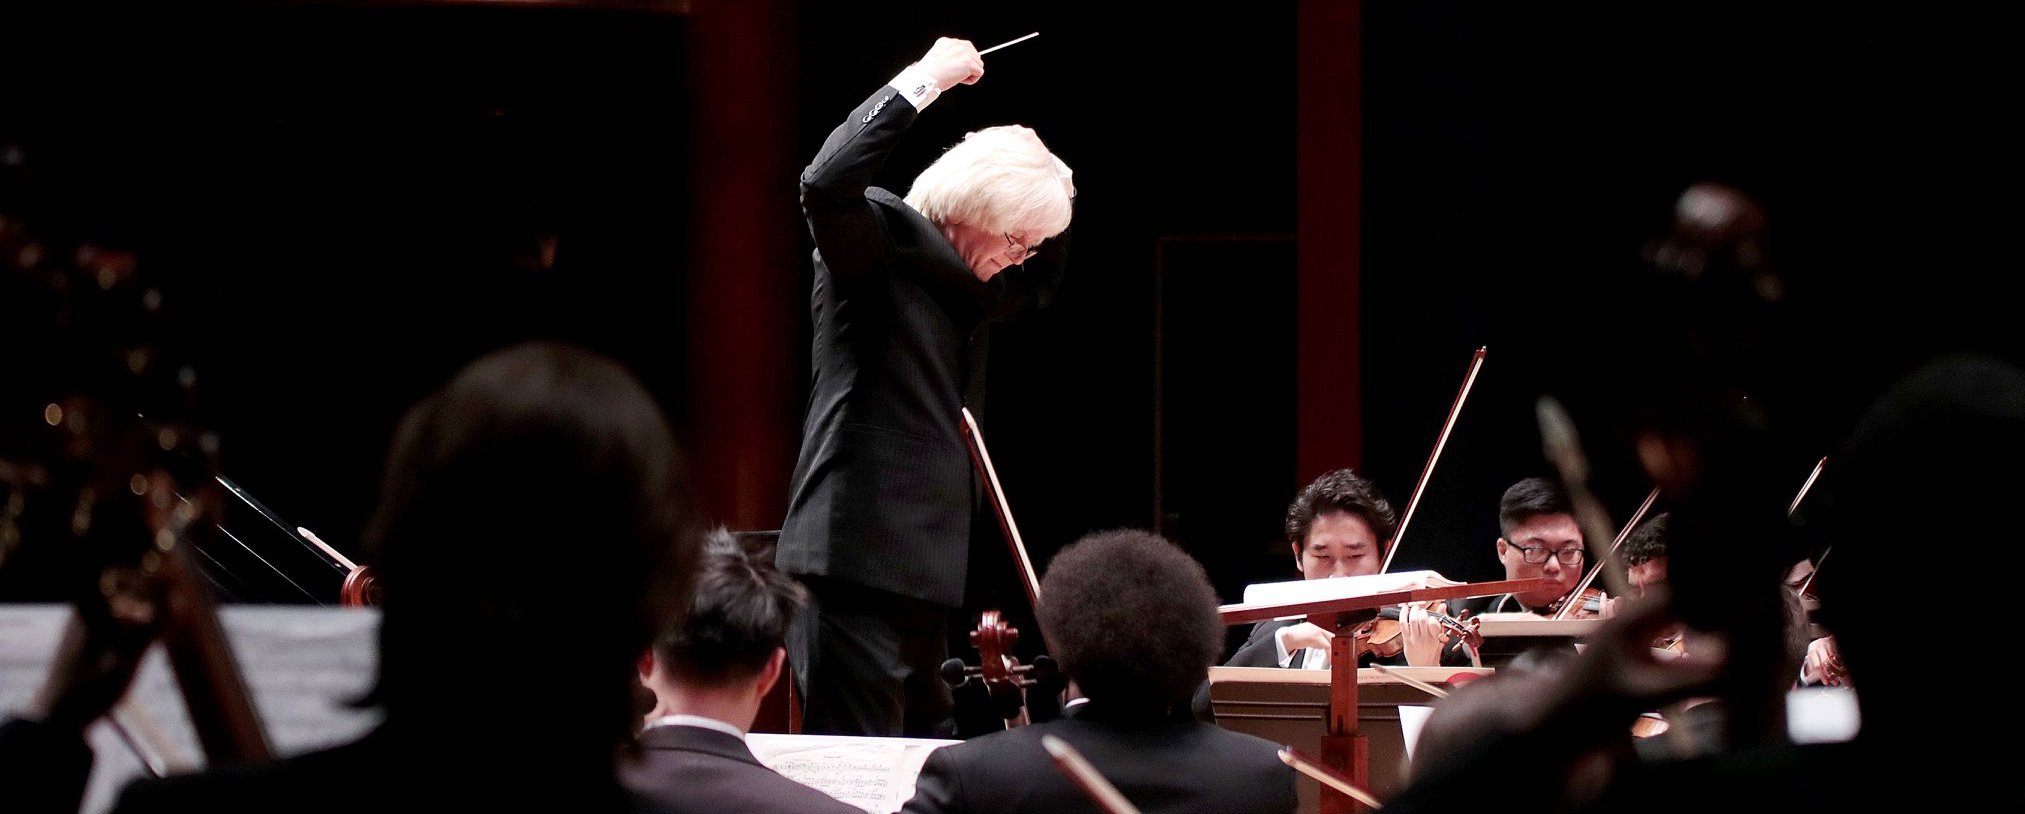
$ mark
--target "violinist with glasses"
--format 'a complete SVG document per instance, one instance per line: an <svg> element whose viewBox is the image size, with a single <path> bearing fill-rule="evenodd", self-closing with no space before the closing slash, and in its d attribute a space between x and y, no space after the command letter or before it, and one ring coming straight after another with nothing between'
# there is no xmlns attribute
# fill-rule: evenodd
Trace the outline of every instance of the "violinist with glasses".
<svg viewBox="0 0 2025 814"><path fill-rule="evenodd" d="M1499 512L1501 535L1494 546L1508 580L1551 579L1557 587L1541 591L1510 593L1487 598L1475 609L1480 613L1530 613L1551 617L1557 614L1582 579L1587 559L1583 534L1573 515L1572 505L1563 487L1554 480L1531 476L1510 486L1501 498ZM1602 592L1591 589L1584 591L1580 604L1563 618L1591 618L1603 615Z"/></svg>

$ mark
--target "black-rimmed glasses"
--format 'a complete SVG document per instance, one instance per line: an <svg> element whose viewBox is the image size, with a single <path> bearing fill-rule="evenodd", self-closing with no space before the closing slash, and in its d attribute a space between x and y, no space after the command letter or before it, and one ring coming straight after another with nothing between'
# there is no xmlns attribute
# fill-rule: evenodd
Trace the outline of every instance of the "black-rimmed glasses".
<svg viewBox="0 0 2025 814"><path fill-rule="evenodd" d="M1518 549L1524 562L1530 564L1545 564L1550 555L1558 558L1561 563L1571 565L1582 563L1585 554L1581 547L1573 547L1551 550L1544 546L1526 546L1508 542L1511 547Z"/></svg>

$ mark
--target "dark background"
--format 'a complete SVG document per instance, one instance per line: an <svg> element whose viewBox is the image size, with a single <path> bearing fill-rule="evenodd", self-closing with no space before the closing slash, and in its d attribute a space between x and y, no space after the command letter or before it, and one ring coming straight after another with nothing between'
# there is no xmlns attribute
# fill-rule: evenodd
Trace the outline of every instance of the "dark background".
<svg viewBox="0 0 2025 814"><path fill-rule="evenodd" d="M1475 347L1491 352L1394 567L1433 567L1462 580L1497 578L1495 502L1512 480L1545 473L1532 405L1544 393L1569 403L1597 462L1597 487L1620 520L1647 491L1618 433L1626 380L1665 375L1639 346L1645 303L1625 295L1686 184L1721 179L1758 196L1771 216L1772 262L1788 279L1791 343L1766 346L1795 488L1879 387L1918 358L1951 347L2018 351L2005 279L2015 272L2016 131L1999 125L2014 100L2015 61L1996 47L1995 23L1895 8L1831 13L1703 4L1600 11L1420 3L1364 4L1362 311L1338 313L1333 328L1362 335L1363 461L1350 461L1404 507ZM0 203L51 228L132 247L175 278L186 340L199 350L210 418L226 437L225 472L285 517L353 551L398 413L475 354L523 337L581 341L631 364L680 424L688 387L684 314L688 100L683 18L628 10L331 3L206 7L81 19L13 10L0 15L0 144L15 145ZM1078 212L1068 280L1053 308L995 330L986 427L1009 501L1038 560L1093 528L1156 526L1194 552L1232 602L1246 583L1294 576L1278 529L1287 501L1309 476L1295 467L1295 3L1134 12L1091 3L804 3L793 64L799 166L843 114L944 34L991 45L1038 29L1042 36L990 56L984 81L946 93L888 165L882 183L896 189L964 131L1012 121L1033 126L1077 172Z"/></svg>

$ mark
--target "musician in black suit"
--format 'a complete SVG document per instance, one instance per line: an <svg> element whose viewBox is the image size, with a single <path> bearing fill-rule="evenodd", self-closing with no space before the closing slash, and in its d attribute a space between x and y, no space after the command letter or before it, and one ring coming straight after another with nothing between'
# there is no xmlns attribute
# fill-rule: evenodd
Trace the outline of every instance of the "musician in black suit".
<svg viewBox="0 0 2025 814"><path fill-rule="evenodd" d="M1379 574L1397 526L1397 513L1373 482L1346 468L1327 472L1305 486L1288 507L1284 529L1296 566L1304 580ZM1326 669L1333 632L1302 620L1272 620L1255 624L1243 645L1226 661L1224 666ZM1408 614L1413 620L1402 628L1403 645L1398 653L1385 658L1367 650L1360 659L1360 665L1429 666L1443 663L1468 664L1467 656L1458 649L1449 651L1442 628L1423 614ZM1192 706L1199 720L1215 721L1207 683L1196 694Z"/></svg>
<svg viewBox="0 0 2025 814"><path fill-rule="evenodd" d="M1556 480L1531 476L1514 483L1501 497L1499 511L1501 537L1495 541L1495 551L1504 567L1506 580L1553 579L1557 585L1547 590L1506 594L1469 601L1465 603L1477 614L1527 612L1551 616L1582 579L1586 554L1582 532L1574 516L1572 504L1563 486Z"/></svg>
<svg viewBox="0 0 2025 814"><path fill-rule="evenodd" d="M906 199L870 183L920 111L946 89L981 78L984 62L967 41L942 39L884 88L865 100L830 136L801 178L801 201L815 244L811 394L776 562L810 588L812 600L789 634L789 650L810 733L948 735L950 696L937 671L947 654L948 615L963 604L976 495L958 411L980 392L984 323L1014 311L1024 298L1005 271L1046 250L1069 225L1073 187L1068 170L1027 127L1007 126L974 131L916 177Z"/></svg>
<svg viewBox="0 0 2025 814"><path fill-rule="evenodd" d="M1052 733L1072 746L1143 812L1292 812L1297 806L1293 772L1278 759L1276 744L1195 721L1186 705L1220 650L1222 626L1216 612L1217 598L1200 565L1166 540L1148 532L1124 530L1089 535L1056 555L1042 584L1039 617L1048 645L1087 702L1071 707L1063 719L978 737L931 753L919 777L916 794L902 810L911 814L951 812L1085 812L1099 810L1054 764L1040 740Z"/></svg>
<svg viewBox="0 0 2025 814"><path fill-rule="evenodd" d="M640 662L640 679L656 698L639 739L642 752L622 766L621 777L627 785L673 812L782 812L786 814L860 814L859 809L785 777L760 764L743 741L768 691L783 674L785 632L806 594L795 581L749 555L731 535L721 530L708 536L687 615L662 634Z"/></svg>
<svg viewBox="0 0 2025 814"><path fill-rule="evenodd" d="M1298 570L1306 580L1379 574L1397 528L1397 516L1391 504L1371 481L1346 468L1327 472L1305 487L1288 506L1284 529ZM1325 668L1332 633L1308 622L1280 620L1257 623L1243 646L1227 661L1225 666ZM1367 652L1361 664L1432 666L1449 660L1443 627L1422 615L1409 613L1416 621L1402 630L1403 648L1395 657L1380 657ZM1468 663L1465 657L1452 663Z"/></svg>

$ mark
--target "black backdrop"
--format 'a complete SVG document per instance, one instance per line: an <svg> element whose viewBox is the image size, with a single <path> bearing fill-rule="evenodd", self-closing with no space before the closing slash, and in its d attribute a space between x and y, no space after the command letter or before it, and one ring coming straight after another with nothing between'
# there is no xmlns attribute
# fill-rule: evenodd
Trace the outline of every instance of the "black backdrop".
<svg viewBox="0 0 2025 814"><path fill-rule="evenodd" d="M1426 497L1398 565L1489 579L1496 496L1512 479L1545 472L1531 407L1541 393L1561 395L1592 432L1601 491L1620 516L1647 490L1609 427L1615 387L1643 362L1623 329L1645 306L1614 296L1688 182L1728 180L1763 199L1805 354L1791 364L1794 486L1886 378L1928 352L1956 346L2018 350L2008 308L2015 131L2000 127L2011 71L1991 42L1998 25L1895 8L1856 15L1704 5L1600 12L1419 3L1365 4L1363 312L1339 320L1363 335L1365 461L1353 461L1404 503L1474 347L1490 346L1489 364ZM7 204L136 246L185 277L192 333L206 350L206 396L227 439L226 471L288 518L347 546L364 522L389 430L403 407L472 355L523 336L560 336L594 345L633 365L681 422L684 252L682 20L611 11L382 4L279 6L56 21L10 10L0 53L0 138L26 155ZM1070 279L1053 310L996 331L987 425L1010 499L1038 558L1092 528L1159 525L1199 556L1229 599L1247 582L1293 576L1276 530L1296 487L1293 403L1294 4L1136 14L1089 3L806 3L799 11L798 159L811 155L835 119L943 33L991 44L1038 29L1043 36L991 56L984 82L945 95L885 171L895 187L969 128L1014 121L1032 125L1076 168L1080 195ZM545 271L541 237L558 234L562 248Z"/></svg>

